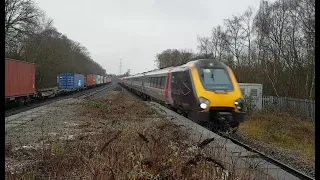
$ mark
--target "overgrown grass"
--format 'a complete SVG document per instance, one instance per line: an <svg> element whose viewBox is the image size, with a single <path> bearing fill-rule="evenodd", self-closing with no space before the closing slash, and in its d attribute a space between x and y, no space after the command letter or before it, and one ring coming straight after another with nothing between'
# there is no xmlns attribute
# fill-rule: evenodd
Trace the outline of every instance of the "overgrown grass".
<svg viewBox="0 0 320 180"><path fill-rule="evenodd" d="M277 147L286 148L284 149L292 150L298 154L303 158L310 160L315 161L315 126L314 121L300 119L282 111L274 110L270 111L256 112L252 113L245 122L240 125L239 131L249 137Z"/></svg>
<svg viewBox="0 0 320 180"><path fill-rule="evenodd" d="M161 118L148 106L144 103L129 96L123 92L113 92L102 99L86 101L81 107L82 116L86 116L87 121L81 123L77 128L81 128L83 133L77 136L76 140L68 141L58 141L50 142L50 147L43 151L37 151L33 157L38 157L41 163L33 166L21 173L15 174L8 172L6 174L6 179L36 179L84 179L133 179L137 180L154 179L239 179L240 175L242 179L250 179L250 170L236 169L234 164L226 164L219 155L221 152L214 148L206 148L206 146L215 139L208 139L201 142L197 145L192 143L188 140L188 134L180 130L180 127L168 122ZM216 155L206 153L209 151Z"/></svg>

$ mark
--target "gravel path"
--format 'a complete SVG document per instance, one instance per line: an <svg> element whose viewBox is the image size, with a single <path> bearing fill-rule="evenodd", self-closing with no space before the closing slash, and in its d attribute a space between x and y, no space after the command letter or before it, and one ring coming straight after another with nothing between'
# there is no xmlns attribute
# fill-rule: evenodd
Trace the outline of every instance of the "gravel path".
<svg viewBox="0 0 320 180"><path fill-rule="evenodd" d="M22 119L28 116L33 116L35 112L31 110L21 113L24 116L20 117L17 113L17 119L12 120L20 124L16 124L14 128L7 128L9 125L12 126L9 122L5 124L7 129L5 137L5 148L6 152L5 161L5 171L13 170L17 172L23 171L25 167L30 166L30 164L36 163L30 154L23 154L27 151L45 148L49 145L44 142L49 142L57 140L73 140L80 132L80 128L76 128L85 120L88 120L87 117L79 116L77 104L83 102L84 100L80 98L68 98L40 107L42 112L46 112L40 115L34 116L34 118L25 122L24 122L18 118ZM104 95L113 88L107 88L91 98L99 97Z"/></svg>

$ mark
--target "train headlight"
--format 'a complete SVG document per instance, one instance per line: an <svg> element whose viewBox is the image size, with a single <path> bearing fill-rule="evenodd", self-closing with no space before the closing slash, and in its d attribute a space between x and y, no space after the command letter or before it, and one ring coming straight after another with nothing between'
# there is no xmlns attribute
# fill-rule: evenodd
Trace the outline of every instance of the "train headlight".
<svg viewBox="0 0 320 180"><path fill-rule="evenodd" d="M201 97L199 99L200 104L200 108L202 109L206 109L210 104L210 101L208 99Z"/></svg>
<svg viewBox="0 0 320 180"><path fill-rule="evenodd" d="M207 108L207 104L203 103L201 103L200 106L202 109L206 109Z"/></svg>
<svg viewBox="0 0 320 180"><path fill-rule="evenodd" d="M244 107L244 99L240 98L238 99L234 102L234 103L237 109L242 111Z"/></svg>

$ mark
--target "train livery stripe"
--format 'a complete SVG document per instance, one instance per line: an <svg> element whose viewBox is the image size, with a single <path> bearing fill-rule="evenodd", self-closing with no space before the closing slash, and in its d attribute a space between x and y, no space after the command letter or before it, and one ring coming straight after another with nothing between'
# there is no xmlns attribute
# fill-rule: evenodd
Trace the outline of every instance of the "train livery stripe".
<svg viewBox="0 0 320 180"><path fill-rule="evenodd" d="M171 103L169 101L169 85L171 77L171 72L168 72L167 74L167 78L165 90L165 100L167 104Z"/></svg>

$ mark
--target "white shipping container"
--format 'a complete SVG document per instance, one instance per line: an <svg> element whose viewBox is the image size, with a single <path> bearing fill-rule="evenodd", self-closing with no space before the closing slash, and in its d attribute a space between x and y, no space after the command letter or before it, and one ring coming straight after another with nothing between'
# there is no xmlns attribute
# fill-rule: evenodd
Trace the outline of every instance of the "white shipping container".
<svg viewBox="0 0 320 180"><path fill-rule="evenodd" d="M251 99L253 104L257 107L256 108L261 110L262 109L263 91L263 84L247 83L239 83L239 86L242 94L245 99Z"/></svg>
<svg viewBox="0 0 320 180"><path fill-rule="evenodd" d="M101 84L101 80L100 75L97 75L97 79L96 83L99 84Z"/></svg>

